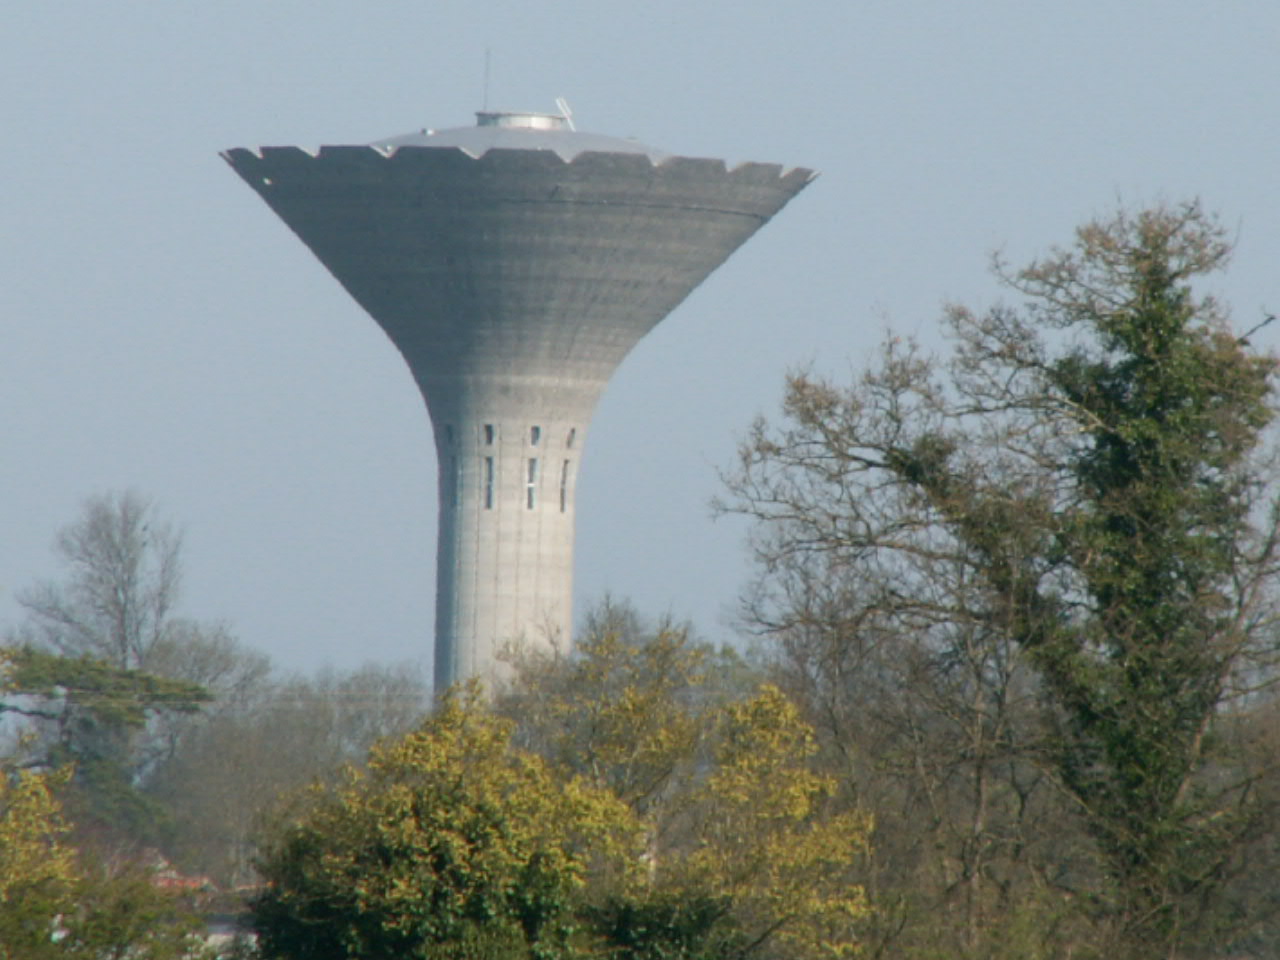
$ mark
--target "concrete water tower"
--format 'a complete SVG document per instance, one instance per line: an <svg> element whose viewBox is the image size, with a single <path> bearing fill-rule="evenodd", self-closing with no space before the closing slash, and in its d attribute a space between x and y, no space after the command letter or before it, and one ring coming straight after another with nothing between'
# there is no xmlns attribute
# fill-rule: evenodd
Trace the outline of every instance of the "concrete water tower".
<svg viewBox="0 0 1280 960"><path fill-rule="evenodd" d="M407 362L431 413L439 467L435 680L438 690L472 675L490 679L503 672L497 656L506 644L567 642L570 630L576 482L591 417L610 376L632 347L815 175L807 169L672 156L628 140L578 132L565 115L483 112L476 126L410 134L354 147L232 149L223 155L385 331Z"/></svg>

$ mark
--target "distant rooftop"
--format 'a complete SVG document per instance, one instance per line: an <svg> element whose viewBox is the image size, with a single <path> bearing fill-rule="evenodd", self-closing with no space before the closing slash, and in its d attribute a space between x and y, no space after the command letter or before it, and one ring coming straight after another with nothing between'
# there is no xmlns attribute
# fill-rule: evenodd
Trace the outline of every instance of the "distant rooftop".
<svg viewBox="0 0 1280 960"><path fill-rule="evenodd" d="M669 153L645 145L633 139L620 138L575 130L567 115L523 112L485 112L476 113L476 126L450 128L441 130L423 129L415 133L375 140L370 145L386 153L402 147L457 147L475 158L491 149L540 150L554 151L567 162L584 152L642 154L657 164L670 157Z"/></svg>

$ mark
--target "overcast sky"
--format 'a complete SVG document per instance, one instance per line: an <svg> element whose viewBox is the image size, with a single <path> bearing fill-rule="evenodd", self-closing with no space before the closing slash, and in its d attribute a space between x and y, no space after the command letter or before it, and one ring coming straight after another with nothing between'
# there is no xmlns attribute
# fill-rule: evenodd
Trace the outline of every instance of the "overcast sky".
<svg viewBox="0 0 1280 960"><path fill-rule="evenodd" d="M15 591L55 572L50 541L90 494L133 487L186 533L185 613L227 622L242 639L292 669L429 659L434 596L435 466L427 413L396 349L217 153L232 146L361 143L418 129L468 125L484 103L486 50L490 51L489 108L548 111L564 96L582 130L637 138L672 153L809 166L822 175L635 349L608 390L593 425L578 500L578 610L612 591L649 613L689 618L708 639L730 639L735 599L749 575L742 523L711 519L708 504L751 418L774 413L786 371L811 364L843 377L860 367L889 329L942 348L937 322L944 301L989 304L1000 295L986 267L997 248L1016 264L1069 239L1076 223L1126 205L1199 197L1236 233L1234 266L1215 286L1244 328L1280 307L1280 4L1259 2L796 0L783 4L719 0L566 2L243 0L11 0L0 14L0 119L7 146L0 156L0 626L19 620Z"/></svg>

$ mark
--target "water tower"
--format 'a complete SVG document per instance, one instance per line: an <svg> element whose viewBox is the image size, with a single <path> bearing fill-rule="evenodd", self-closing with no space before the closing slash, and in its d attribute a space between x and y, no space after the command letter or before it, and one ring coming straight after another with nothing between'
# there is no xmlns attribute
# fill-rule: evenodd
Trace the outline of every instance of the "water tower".
<svg viewBox="0 0 1280 960"><path fill-rule="evenodd" d="M578 132L565 115L483 112L474 127L425 131L354 147L232 149L222 155L385 331L407 362L431 413L438 460L439 533L437 560L435 680L438 690L473 675L491 679L503 672L497 656L506 644L567 643L570 629L576 481L594 408L611 375L632 347L814 176L810 170L672 156L629 140Z"/></svg>

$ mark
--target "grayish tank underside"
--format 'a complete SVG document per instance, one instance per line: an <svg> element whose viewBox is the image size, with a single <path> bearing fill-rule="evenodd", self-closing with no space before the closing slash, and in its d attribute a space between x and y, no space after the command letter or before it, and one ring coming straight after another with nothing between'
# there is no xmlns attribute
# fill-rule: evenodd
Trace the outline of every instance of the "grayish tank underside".
<svg viewBox="0 0 1280 960"><path fill-rule="evenodd" d="M293 147L230 150L223 156L307 245L397 345L421 389L433 421L439 465L439 539L437 557L436 682L438 689L471 676L500 677L502 648L516 644L567 645L570 630L574 509L577 471L590 418L609 377L634 345L814 176L810 171L749 162L729 169L719 160L672 157L635 143L564 129L524 129L500 123L380 141L376 145L321 147L315 154Z"/></svg>

